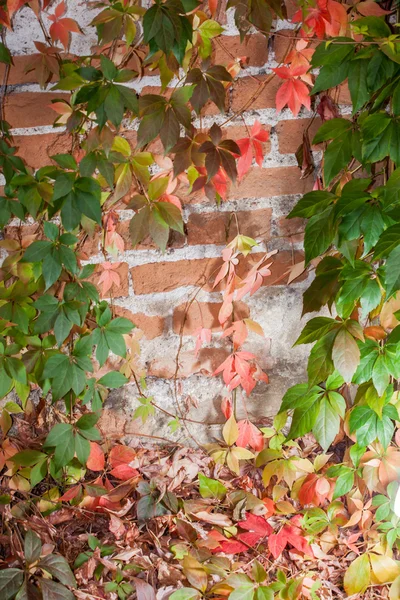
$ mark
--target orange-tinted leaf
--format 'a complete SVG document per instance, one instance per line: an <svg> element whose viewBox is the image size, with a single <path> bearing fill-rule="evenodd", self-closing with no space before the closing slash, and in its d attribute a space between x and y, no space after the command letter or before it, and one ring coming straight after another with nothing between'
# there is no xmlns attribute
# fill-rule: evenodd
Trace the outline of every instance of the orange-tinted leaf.
<svg viewBox="0 0 400 600"><path fill-rule="evenodd" d="M112 469L110 473L110 475L111 475L118 479L125 481L139 475L139 472L135 469L131 467L127 464L120 464Z"/></svg>
<svg viewBox="0 0 400 600"><path fill-rule="evenodd" d="M121 445L115 445L111 450L108 458L110 465L114 468L120 465L124 465L128 464L133 461L136 457L136 453L134 449L127 446Z"/></svg>
<svg viewBox="0 0 400 600"><path fill-rule="evenodd" d="M236 441L237 446L241 447L245 447L249 445L252 448L257 451L262 451L264 444L264 439L262 434L260 430L253 424L247 420L243 420L238 422L239 432L239 436Z"/></svg>
<svg viewBox="0 0 400 600"><path fill-rule="evenodd" d="M90 452L89 457L86 464L87 468L93 471L103 471L105 464L105 458L104 453L100 445L94 442L90 442Z"/></svg>

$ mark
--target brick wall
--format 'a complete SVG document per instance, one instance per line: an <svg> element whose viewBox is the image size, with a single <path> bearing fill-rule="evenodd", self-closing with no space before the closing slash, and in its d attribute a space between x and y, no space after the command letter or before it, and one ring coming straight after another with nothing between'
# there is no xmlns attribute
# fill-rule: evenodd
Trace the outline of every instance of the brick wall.
<svg viewBox="0 0 400 600"><path fill-rule="evenodd" d="M218 333L217 316L221 300L221 295L205 285L191 306L183 332L179 377L174 381L179 335L185 303L219 263L222 247L236 232L230 214L236 211L242 233L258 238L264 248L280 250L274 260L271 276L257 294L240 307L245 316L251 310L251 316L261 324L266 338L251 337L250 345L270 377L270 385L258 384L248 404L252 415L267 416L275 412L285 390L303 377L307 352L304 347L291 348L300 330L301 296L306 283L304 279L287 286L284 275L290 265L301 260L302 224L300 218L289 222L284 218L300 195L313 187L313 177L301 180L294 155L312 115L303 110L296 120L288 110L276 115L275 96L279 81L274 78L244 115L247 126L258 120L272 133L266 146L263 167L254 166L237 187L231 186L227 202L218 208L200 193L183 200L187 237L176 235L165 254L160 253L151 243L144 243L134 251L129 244L128 227L130 211L122 211L119 231L127 243L125 253L118 257L121 285L111 290L116 313L131 318L142 330L142 359L148 371L148 392L164 409L176 412L175 391L183 404L192 404L191 417L195 420L221 421L219 406L223 387L220 381L208 377L228 353L216 334L212 347L202 349L198 357L194 357L192 332L202 324ZM15 65L11 71L9 93L5 107L5 117L12 125L19 153L34 169L50 163L49 155L70 150L70 142L62 130L52 128L54 113L49 107L50 101L61 94L40 90L33 73L25 74L24 69L35 49L32 41L43 39L31 10L25 8L16 16L14 33L7 33L7 41L14 55ZM248 66L230 92L228 113L243 105L284 55L290 23L278 22L280 35L267 41L261 34L252 34L241 44L229 10L222 43L232 56L249 56ZM125 430L170 436L167 424L169 419L160 413L144 426L129 419L137 403L134 385L129 385L122 391L115 392L110 403L109 432L121 433L121 419L129 418ZM86 2L70 2L70 15L84 25L93 18L93 12L87 9ZM71 53L88 54L96 37L74 36ZM98 263L105 259L99 253L99 241L96 237L86 242L84 249L87 260ZM159 89L159 77L149 74L135 88L146 92ZM231 121L227 135L235 139L244 135L243 120ZM224 120L213 105L204 120L207 125ZM219 62L227 64L232 58L216 43L215 54ZM124 135L131 140L135 137L135 124ZM204 434L193 423L188 426L198 437ZM339 94L343 104L349 100L345 89ZM317 129L319 122L316 118L311 125L311 134ZM5 235L15 235L15 227L9 227Z"/></svg>

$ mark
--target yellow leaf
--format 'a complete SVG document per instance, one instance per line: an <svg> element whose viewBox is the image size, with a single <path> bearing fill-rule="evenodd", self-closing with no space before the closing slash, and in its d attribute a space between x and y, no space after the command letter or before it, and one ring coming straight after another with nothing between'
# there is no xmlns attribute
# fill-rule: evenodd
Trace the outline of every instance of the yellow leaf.
<svg viewBox="0 0 400 600"><path fill-rule="evenodd" d="M190 584L197 589L203 592L206 590L208 582L207 574L201 563L191 556L187 554L183 559L182 564L184 573Z"/></svg>
<svg viewBox="0 0 400 600"><path fill-rule="evenodd" d="M371 578L373 583L390 583L394 581L400 574L400 568L394 559L384 555L379 555L371 552L369 555L370 560L372 569L372 576Z"/></svg>
<svg viewBox="0 0 400 600"><path fill-rule="evenodd" d="M131 148L127 140L125 139L120 136L116 136L114 139L112 147L112 151L117 152L121 154L126 157L129 157L131 154Z"/></svg>
<svg viewBox="0 0 400 600"><path fill-rule="evenodd" d="M393 329L400 323L393 314L400 309L400 294L398 291L389 301L385 302L382 308L380 316L380 325L386 329Z"/></svg>
<svg viewBox="0 0 400 600"><path fill-rule="evenodd" d="M237 459L242 460L250 459L254 458L254 454L250 451L244 448L235 447L231 449L231 453L233 453Z"/></svg>
<svg viewBox="0 0 400 600"><path fill-rule="evenodd" d="M357 558L351 563L344 576L344 589L349 596L356 594L362 593L366 590L370 583L371 573L368 554L363 554Z"/></svg>
<svg viewBox="0 0 400 600"><path fill-rule="evenodd" d="M248 328L248 329L261 336L264 336L264 332L260 324L249 318L245 318L244 320Z"/></svg>
<svg viewBox="0 0 400 600"><path fill-rule="evenodd" d="M233 414L231 416L224 425L222 433L223 433L223 437L227 445L231 446L235 443L239 436L239 431L237 423Z"/></svg>
<svg viewBox="0 0 400 600"><path fill-rule="evenodd" d="M389 600L400 600L400 576L398 576L393 583L390 589L389 594Z"/></svg>

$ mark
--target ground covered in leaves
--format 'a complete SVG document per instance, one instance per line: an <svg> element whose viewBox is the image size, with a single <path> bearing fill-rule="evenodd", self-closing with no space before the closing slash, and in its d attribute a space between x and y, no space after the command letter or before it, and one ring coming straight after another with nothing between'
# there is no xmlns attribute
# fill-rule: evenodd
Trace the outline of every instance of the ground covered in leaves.
<svg viewBox="0 0 400 600"><path fill-rule="evenodd" d="M18 436L4 439L1 452L1 487L0 586L2 600L15 597L17 586L22 587L17 600L119 599L158 600L197 600L201 597L237 600L364 598L399 598L400 565L395 543L392 551L387 540L390 527L381 523L393 523L393 496L398 483L389 483L387 495L370 493L368 487L379 470L389 479L400 452L393 444L388 457L378 459L377 448L371 447L358 474L358 487L352 488L338 477L329 476L342 467L348 451L344 443L337 444L332 452L323 455L311 435L298 441L281 444L283 436L272 427L263 429L270 445L241 467L240 475L235 475L227 466L215 463L205 451L179 446L145 447L134 438L127 443L110 445L91 442L91 452L86 470L79 465L67 467L58 483L49 476L33 487L32 480L42 457L28 424L20 419Z"/></svg>

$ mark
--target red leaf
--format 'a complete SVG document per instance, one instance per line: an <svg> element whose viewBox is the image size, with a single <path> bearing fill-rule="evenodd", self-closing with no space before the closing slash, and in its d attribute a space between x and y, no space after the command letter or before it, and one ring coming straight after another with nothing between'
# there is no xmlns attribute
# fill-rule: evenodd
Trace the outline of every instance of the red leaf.
<svg viewBox="0 0 400 600"><path fill-rule="evenodd" d="M221 409L226 419L229 419L233 412L232 401L229 397L224 397L221 403Z"/></svg>
<svg viewBox="0 0 400 600"><path fill-rule="evenodd" d="M258 534L261 538L271 534L272 530L270 525L263 516L255 515L251 513L246 513L246 518L244 521L240 521L238 524L241 528Z"/></svg>
<svg viewBox="0 0 400 600"><path fill-rule="evenodd" d="M10 19L11 19L15 12L16 12L25 4L27 0L7 0L7 8Z"/></svg>
<svg viewBox="0 0 400 600"><path fill-rule="evenodd" d="M1 24L9 28L11 28L11 25L9 16L6 11L4 11L0 6L0 24Z"/></svg>
<svg viewBox="0 0 400 600"><path fill-rule="evenodd" d="M96 471L103 471L105 464L105 458L104 453L102 449L98 444L94 442L90 442L90 452L88 460L86 465L89 470Z"/></svg>
<svg viewBox="0 0 400 600"><path fill-rule="evenodd" d="M215 14L218 6L218 0L208 0L209 9L212 17L214 17Z"/></svg>
<svg viewBox="0 0 400 600"><path fill-rule="evenodd" d="M64 495L59 498L59 501L64 501L66 502L71 500L77 497L81 490L81 485L77 485L72 487L64 493Z"/></svg>
<svg viewBox="0 0 400 600"><path fill-rule="evenodd" d="M124 481L128 480L133 477L139 476L139 472L135 469L126 464L121 464L115 467L114 467L110 473L110 475L114 476L116 478Z"/></svg>
<svg viewBox="0 0 400 600"><path fill-rule="evenodd" d="M357 3L356 8L358 12L364 16L382 16L390 13L392 11L387 11L380 7L378 3L373 0L367 0Z"/></svg>
<svg viewBox="0 0 400 600"><path fill-rule="evenodd" d="M313 557L314 556L313 552L306 539L301 535L301 531L298 527L287 525L284 528L287 541L295 548L301 552L302 552Z"/></svg>
<svg viewBox="0 0 400 600"><path fill-rule="evenodd" d="M247 420L243 420L238 422L239 432L239 436L236 442L237 446L245 448L248 445L257 451L262 451L264 444L264 439L262 434L260 430L253 424Z"/></svg>
<svg viewBox="0 0 400 600"><path fill-rule="evenodd" d="M238 161L237 167L239 180L244 176L244 174L250 169L254 152L254 155L257 163L261 168L263 159L263 152L262 143L266 142L269 138L269 132L263 130L261 124L256 120L251 130L249 138L243 138L236 141L241 151L241 155Z"/></svg>
<svg viewBox="0 0 400 600"><path fill-rule="evenodd" d="M297 79L292 79L285 82L278 90L276 97L276 107L278 112L282 110L284 106L288 105L294 116L297 116L302 105L309 109L311 100L310 101L309 91L305 83Z"/></svg>
<svg viewBox="0 0 400 600"><path fill-rule="evenodd" d="M136 458L136 453L134 449L127 446L121 445L116 445L110 451L108 459L110 464L113 468L122 465L126 465L131 462Z"/></svg>
<svg viewBox="0 0 400 600"><path fill-rule="evenodd" d="M271 534L268 539L268 546L271 553L276 560L279 557L285 548L287 543L287 539L285 533L284 528L277 534Z"/></svg>

